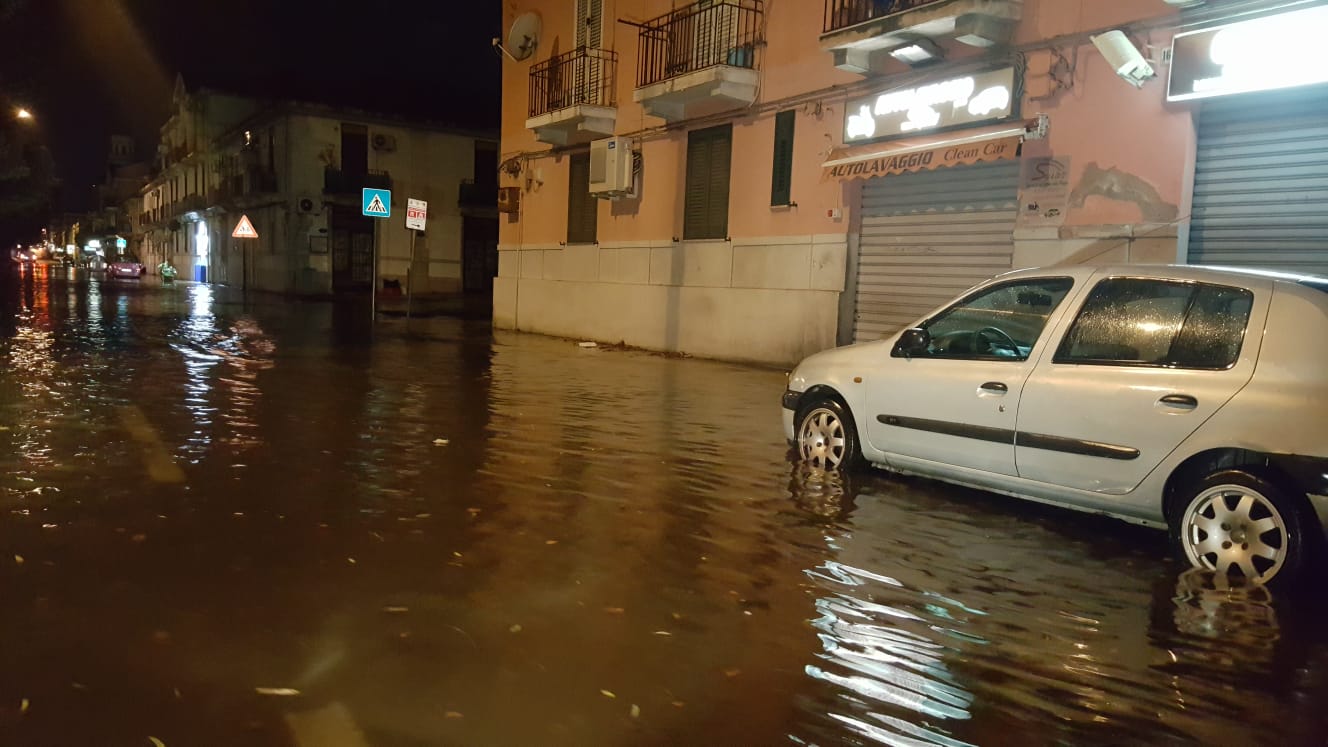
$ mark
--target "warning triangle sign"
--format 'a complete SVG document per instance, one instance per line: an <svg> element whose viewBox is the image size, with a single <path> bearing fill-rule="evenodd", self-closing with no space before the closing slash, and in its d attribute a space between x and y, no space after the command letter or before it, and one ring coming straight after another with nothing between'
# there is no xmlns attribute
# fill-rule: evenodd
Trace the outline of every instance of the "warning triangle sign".
<svg viewBox="0 0 1328 747"><path fill-rule="evenodd" d="M370 215L377 215L388 216L390 213L379 195L374 195L370 203L364 209L363 213Z"/></svg>
<svg viewBox="0 0 1328 747"><path fill-rule="evenodd" d="M232 234L232 238L241 238L258 239L258 234L252 224L246 215L242 215Z"/></svg>

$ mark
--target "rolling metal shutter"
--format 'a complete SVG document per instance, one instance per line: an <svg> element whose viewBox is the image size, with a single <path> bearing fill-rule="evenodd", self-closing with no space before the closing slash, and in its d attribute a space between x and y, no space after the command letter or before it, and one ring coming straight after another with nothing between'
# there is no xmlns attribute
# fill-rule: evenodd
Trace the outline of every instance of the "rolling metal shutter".
<svg viewBox="0 0 1328 747"><path fill-rule="evenodd" d="M968 288L1012 267L1013 232L1018 209L1019 160L1011 160L896 175L869 180L863 187L862 221L855 292L854 342L872 341L900 330Z"/></svg>
<svg viewBox="0 0 1328 747"><path fill-rule="evenodd" d="M1328 274L1328 87L1319 86L1257 95L1237 95L1205 102L1200 115L1189 255L1190 263L1257 267Z"/></svg>

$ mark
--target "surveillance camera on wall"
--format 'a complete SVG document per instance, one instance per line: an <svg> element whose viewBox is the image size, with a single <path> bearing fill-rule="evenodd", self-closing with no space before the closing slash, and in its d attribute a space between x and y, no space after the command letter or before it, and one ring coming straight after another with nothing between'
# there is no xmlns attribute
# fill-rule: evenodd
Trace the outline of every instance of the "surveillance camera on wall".
<svg viewBox="0 0 1328 747"><path fill-rule="evenodd" d="M1119 77L1138 88L1143 86L1146 81L1157 74L1147 60L1122 31L1114 30L1100 35L1090 37L1093 43Z"/></svg>

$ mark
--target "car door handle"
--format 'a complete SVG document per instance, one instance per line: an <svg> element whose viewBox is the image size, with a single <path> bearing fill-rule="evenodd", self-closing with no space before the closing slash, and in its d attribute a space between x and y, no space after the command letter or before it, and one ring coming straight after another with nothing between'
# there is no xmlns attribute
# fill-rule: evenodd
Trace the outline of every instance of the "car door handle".
<svg viewBox="0 0 1328 747"><path fill-rule="evenodd" d="M1190 395L1176 394L1171 394L1163 397L1158 400L1159 404L1179 409L1190 410L1197 408L1198 404L1198 399Z"/></svg>
<svg viewBox="0 0 1328 747"><path fill-rule="evenodd" d="M992 393L1004 394L1008 392L1008 387L1006 384L999 382L986 382L979 387L980 391Z"/></svg>

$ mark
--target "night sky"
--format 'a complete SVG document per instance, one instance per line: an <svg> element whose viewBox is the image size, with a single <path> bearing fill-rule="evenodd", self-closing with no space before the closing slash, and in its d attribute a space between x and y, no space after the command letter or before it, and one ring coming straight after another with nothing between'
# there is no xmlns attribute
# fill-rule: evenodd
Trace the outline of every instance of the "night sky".
<svg viewBox="0 0 1328 747"><path fill-rule="evenodd" d="M491 0L334 3L319 0L0 0L0 105L21 103L33 109L65 183L65 209L87 208L92 184L103 179L108 137L114 132L134 135L141 160L154 153L160 127L169 115L170 95L177 72L191 89L204 86L244 95L342 105L473 128L498 129L501 67L488 40L501 34L501 3Z"/></svg>

